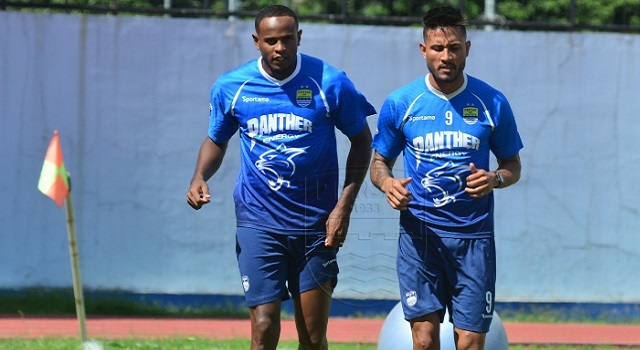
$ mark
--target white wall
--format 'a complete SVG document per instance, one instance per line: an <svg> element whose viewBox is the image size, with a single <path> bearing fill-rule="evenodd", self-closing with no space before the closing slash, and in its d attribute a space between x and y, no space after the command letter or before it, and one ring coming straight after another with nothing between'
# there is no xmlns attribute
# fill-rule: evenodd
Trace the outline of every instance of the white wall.
<svg viewBox="0 0 640 350"><path fill-rule="evenodd" d="M213 202L198 213L186 205L185 196L199 146L206 135L209 85L222 73L258 55L251 40L253 21L57 15L0 12L0 194L0 289L39 286L71 286L71 275L64 213L35 188L52 130L59 129L67 168L71 173L83 280L86 288L130 290L137 292L242 294L236 265L232 190L238 167L236 138L220 171L211 181ZM525 145L522 152L523 178L516 186L497 192L498 301L640 302L640 228L637 181L640 170L640 126L636 121L640 107L640 36L618 34L469 31L472 47L466 70L501 89L511 101ZM408 28L304 24L301 51L321 57L345 71L378 109L389 92L427 71L417 46L422 32L418 27ZM398 218L367 179L353 216L349 238L339 257L342 272L336 295L344 298L397 299L394 259ZM342 158L348 143L341 137ZM375 116L369 122L375 128Z"/></svg>

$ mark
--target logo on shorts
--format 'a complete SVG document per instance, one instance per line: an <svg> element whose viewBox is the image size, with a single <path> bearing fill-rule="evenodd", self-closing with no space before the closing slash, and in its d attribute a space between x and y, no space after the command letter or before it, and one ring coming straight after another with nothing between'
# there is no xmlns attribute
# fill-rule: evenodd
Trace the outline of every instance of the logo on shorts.
<svg viewBox="0 0 640 350"><path fill-rule="evenodd" d="M246 276L242 276L242 282L243 288L245 293L248 292L248 291L250 287L249 281L249 277L245 275Z"/></svg>
<svg viewBox="0 0 640 350"><path fill-rule="evenodd" d="M405 299L408 306L412 306L416 305L417 301L417 293L414 291L410 291L405 294Z"/></svg>
<svg viewBox="0 0 640 350"><path fill-rule="evenodd" d="M335 258L330 260L323 262L322 266L326 268L329 265L333 263L336 263L337 262L337 258L336 260Z"/></svg>

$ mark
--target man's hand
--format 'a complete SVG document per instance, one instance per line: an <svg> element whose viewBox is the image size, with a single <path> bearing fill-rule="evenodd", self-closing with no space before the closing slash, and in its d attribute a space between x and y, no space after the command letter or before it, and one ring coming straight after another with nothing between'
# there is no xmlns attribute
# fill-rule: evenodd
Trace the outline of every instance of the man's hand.
<svg viewBox="0 0 640 350"><path fill-rule="evenodd" d="M350 221L350 212L346 212L343 209L336 207L330 214L328 219L326 223L326 228L327 236L325 242L325 247L331 247L335 249L342 247L346 239Z"/></svg>
<svg viewBox="0 0 640 350"><path fill-rule="evenodd" d="M497 186L497 180L496 175L492 172L487 171L483 169L477 169L473 163L470 163L470 167L471 173L466 179L467 186L465 190L471 197L476 198L481 198L487 195L492 192L494 187Z"/></svg>
<svg viewBox="0 0 640 350"><path fill-rule="evenodd" d="M194 174L191 180L189 189L187 195L187 202L193 209L198 210L204 205L210 202L211 195L209 193L209 188L206 182L213 176L220 166L224 157L227 147L227 143L216 143L207 136L203 142L200 148Z"/></svg>
<svg viewBox="0 0 640 350"><path fill-rule="evenodd" d="M209 194L209 190L208 186L206 182L201 180L192 180L189 190L187 194L187 202L193 209L198 210L204 205L210 202L211 195Z"/></svg>
<svg viewBox="0 0 640 350"><path fill-rule="evenodd" d="M412 180L412 178L397 178L389 177L384 180L380 189L385 193L387 201L391 206L393 208L397 210L404 210L408 209L408 205L412 198L412 193L405 188Z"/></svg>

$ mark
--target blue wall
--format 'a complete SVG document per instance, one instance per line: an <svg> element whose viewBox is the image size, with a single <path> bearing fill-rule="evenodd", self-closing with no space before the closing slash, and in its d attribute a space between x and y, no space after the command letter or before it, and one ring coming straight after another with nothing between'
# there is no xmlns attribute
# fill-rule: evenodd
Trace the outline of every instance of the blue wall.
<svg viewBox="0 0 640 350"><path fill-rule="evenodd" d="M232 190L239 164L237 139L232 140L224 165L211 181L213 202L198 213L187 206L185 196L199 146L206 135L209 87L221 73L259 55L250 39L254 23L247 21L98 16L47 15L0 11L0 194L0 289L17 289L35 286L68 287L72 284L64 213L36 189L43 158L54 129L59 129L67 167L71 175L84 288L131 291L137 293L242 295L235 259ZM472 45L466 71L500 88L511 101L525 145L522 155L523 176L519 184L496 194L498 267L497 301L502 302L563 302L640 303L640 215L638 178L640 159L640 128L637 119L640 108L640 36L624 34L491 31L470 30ZM304 24L301 51L321 57L345 71L378 109L389 92L427 72L418 48L421 30L414 28ZM347 243L338 256L342 270L336 296L347 300L396 300L395 251L398 216L367 180L356 205ZM339 138L342 160L348 140ZM369 123L375 129L376 116Z"/></svg>

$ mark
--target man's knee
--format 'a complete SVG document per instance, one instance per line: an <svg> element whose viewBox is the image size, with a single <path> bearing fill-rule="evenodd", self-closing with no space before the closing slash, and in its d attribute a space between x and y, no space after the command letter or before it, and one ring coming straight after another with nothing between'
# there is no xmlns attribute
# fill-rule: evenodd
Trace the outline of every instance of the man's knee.
<svg viewBox="0 0 640 350"><path fill-rule="evenodd" d="M270 315L257 315L252 321L252 331L257 333L264 334L269 334L275 332L279 332L280 324L279 320L277 318Z"/></svg>
<svg viewBox="0 0 640 350"><path fill-rule="evenodd" d="M414 349L428 350L435 349L439 349L440 337L440 321L437 313L433 313L421 318L412 320L411 321L412 338Z"/></svg>
<svg viewBox="0 0 640 350"><path fill-rule="evenodd" d="M483 350L485 342L486 337L486 333L482 333L474 332L458 329L456 327L454 336L456 344L456 348L460 350Z"/></svg>
<svg viewBox="0 0 640 350"><path fill-rule="evenodd" d="M251 319L252 349L275 349L278 343L280 334L280 320L279 305L271 305L267 304L250 309Z"/></svg>
<svg viewBox="0 0 640 350"><path fill-rule="evenodd" d="M427 333L413 333L412 337L413 347L415 349L427 350L434 349L439 349L439 344L440 340L438 335L435 335Z"/></svg>

